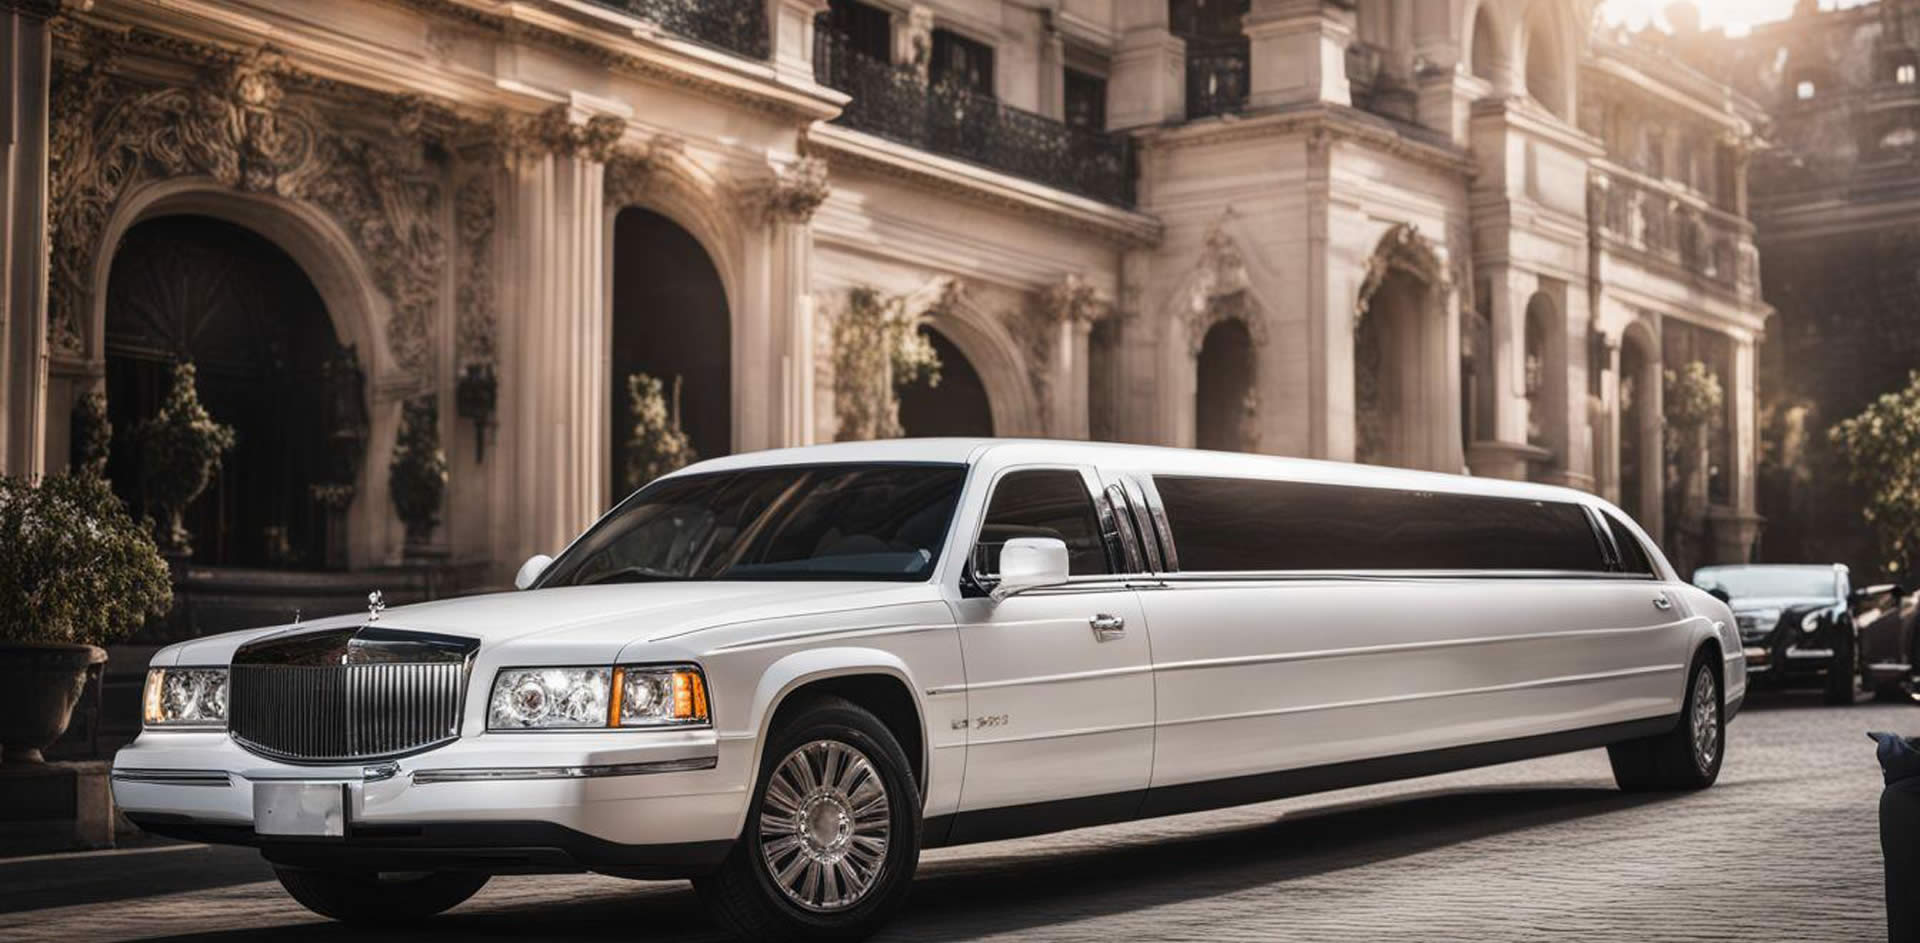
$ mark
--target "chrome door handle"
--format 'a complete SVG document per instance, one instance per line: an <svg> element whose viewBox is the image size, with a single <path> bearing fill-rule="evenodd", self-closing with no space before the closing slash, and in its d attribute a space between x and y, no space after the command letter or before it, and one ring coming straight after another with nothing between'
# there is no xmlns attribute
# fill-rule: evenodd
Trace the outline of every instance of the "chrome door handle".
<svg viewBox="0 0 1920 943"><path fill-rule="evenodd" d="M1673 607L1671 602L1666 596L1657 596L1652 601L1655 608L1665 612Z"/></svg>
<svg viewBox="0 0 1920 943"><path fill-rule="evenodd" d="M1100 614L1088 619L1096 640L1102 642L1119 638L1125 636L1125 623L1122 617L1106 614Z"/></svg>

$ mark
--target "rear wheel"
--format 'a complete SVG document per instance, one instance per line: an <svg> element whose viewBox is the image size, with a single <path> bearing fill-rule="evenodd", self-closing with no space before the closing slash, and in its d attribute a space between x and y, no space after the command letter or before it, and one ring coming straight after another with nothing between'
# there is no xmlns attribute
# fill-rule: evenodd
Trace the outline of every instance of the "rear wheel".
<svg viewBox="0 0 1920 943"><path fill-rule="evenodd" d="M488 881L488 874L457 872L386 873L275 867L276 876L290 896L316 914L349 923L373 925L409 923L444 912L472 897Z"/></svg>
<svg viewBox="0 0 1920 943"><path fill-rule="evenodd" d="M907 757L892 734L872 713L842 698L820 698L781 720L769 737L750 812L742 836L718 872L694 883L717 920L743 938L755 940L855 940L873 934L905 899L918 859L920 835L919 792Z"/></svg>
<svg viewBox="0 0 1920 943"><path fill-rule="evenodd" d="M1710 649L1694 660L1679 722L1671 732L1611 745L1607 749L1617 784L1625 791L1676 791L1704 789L1715 782L1724 757L1725 739L1725 719L1722 707L1719 667L1710 660Z"/></svg>

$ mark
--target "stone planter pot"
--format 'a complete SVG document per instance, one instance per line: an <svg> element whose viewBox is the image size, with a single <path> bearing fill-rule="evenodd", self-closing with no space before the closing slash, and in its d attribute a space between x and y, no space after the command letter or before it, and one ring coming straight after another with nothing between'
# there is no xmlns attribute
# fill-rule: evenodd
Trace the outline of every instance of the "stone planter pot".
<svg viewBox="0 0 1920 943"><path fill-rule="evenodd" d="M0 763L43 763L42 751L64 733L92 666L106 662L107 652L98 646L75 644L0 642Z"/></svg>

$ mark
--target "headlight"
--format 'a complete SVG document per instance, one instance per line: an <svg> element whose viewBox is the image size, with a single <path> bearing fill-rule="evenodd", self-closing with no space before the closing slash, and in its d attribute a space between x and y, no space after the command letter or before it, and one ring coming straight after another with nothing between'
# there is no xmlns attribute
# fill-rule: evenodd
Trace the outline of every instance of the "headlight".
<svg viewBox="0 0 1920 943"><path fill-rule="evenodd" d="M608 726L611 668L534 668L503 670L497 675L490 700L488 729L567 728L603 727Z"/></svg>
<svg viewBox="0 0 1920 943"><path fill-rule="evenodd" d="M636 728L703 725L710 722L707 690L701 670L689 665L664 666L624 666L609 668L509 668L498 672L489 700L488 725L489 730Z"/></svg>
<svg viewBox="0 0 1920 943"><path fill-rule="evenodd" d="M224 668L195 667L177 668L149 668L143 698L143 720L147 727L204 728L225 727L227 717L228 671Z"/></svg>
<svg viewBox="0 0 1920 943"><path fill-rule="evenodd" d="M616 680L614 716L616 726L633 727L700 725L710 723L707 691L701 671L694 666L671 666L667 667L623 667L615 669Z"/></svg>

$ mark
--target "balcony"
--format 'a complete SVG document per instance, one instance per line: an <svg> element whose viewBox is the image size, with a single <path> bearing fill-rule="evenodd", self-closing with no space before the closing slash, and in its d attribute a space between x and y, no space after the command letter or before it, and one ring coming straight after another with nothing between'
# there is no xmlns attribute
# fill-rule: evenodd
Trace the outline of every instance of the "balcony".
<svg viewBox="0 0 1920 943"><path fill-rule="evenodd" d="M678 36L751 59L764 60L770 55L770 34L764 0L593 0L599 4L654 23L664 30Z"/></svg>
<svg viewBox="0 0 1920 943"><path fill-rule="evenodd" d="M1189 120L1240 112L1246 107L1250 82L1250 57L1248 40L1244 35L1206 40L1195 38L1188 40L1186 67L1187 116Z"/></svg>
<svg viewBox="0 0 1920 943"><path fill-rule="evenodd" d="M1616 248L1627 249L1686 276L1703 279L1710 285L1748 299L1758 291L1758 253L1752 243L1752 223L1710 205L1703 199L1616 165L1607 165L1595 170L1590 183L1589 217L1603 241Z"/></svg>
<svg viewBox="0 0 1920 943"><path fill-rule="evenodd" d="M816 34L815 68L817 81L853 97L835 123L944 156L951 157L1116 206L1131 208L1136 203L1132 141L1128 136L1079 128L1001 103L991 97L953 85L930 86L917 70L880 61L848 48L843 37L821 29Z"/></svg>

